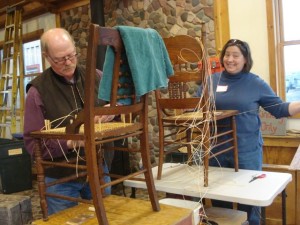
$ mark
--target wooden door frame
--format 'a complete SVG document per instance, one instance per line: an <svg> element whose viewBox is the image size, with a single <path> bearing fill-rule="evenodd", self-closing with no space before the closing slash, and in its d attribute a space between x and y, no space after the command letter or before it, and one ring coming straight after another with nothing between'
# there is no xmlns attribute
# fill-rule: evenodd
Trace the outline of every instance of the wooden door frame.
<svg viewBox="0 0 300 225"><path fill-rule="evenodd" d="M230 32L229 15L228 4L228 0L215 0L214 3L214 11L215 31L215 37L216 49L217 55L219 55L222 49L222 48L225 44L230 38Z"/></svg>

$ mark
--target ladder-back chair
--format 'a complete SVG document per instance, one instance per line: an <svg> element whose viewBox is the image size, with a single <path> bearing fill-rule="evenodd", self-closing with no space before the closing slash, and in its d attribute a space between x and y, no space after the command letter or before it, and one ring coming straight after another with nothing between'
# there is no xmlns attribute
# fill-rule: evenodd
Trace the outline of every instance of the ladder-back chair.
<svg viewBox="0 0 300 225"><path fill-rule="evenodd" d="M130 77L131 73L127 63L124 47L119 31L113 28L105 28L91 23L90 28L87 56L84 104L84 109L78 113L71 124L66 127L39 131L31 133L32 137L36 138L37 142L35 150L37 169L38 184L44 221L47 219L47 215L46 196L57 197L73 201L90 202L84 200L50 194L46 192L46 188L52 184L44 184L44 166L54 166L79 168L85 171L80 176L87 175L92 194L92 202L94 206L99 224L103 225L107 225L108 222L103 201L103 189L109 186L122 182L127 179L130 179L139 174L144 174L144 175L153 211L159 211L160 209L152 175L149 147L148 132L148 93L136 98L134 90L134 83L130 81ZM125 176L108 175L115 178L111 183L104 183L103 180L104 173L101 165L101 158L97 153L97 146L117 140L125 139L131 137L137 137L140 141L140 147L138 150L141 154L143 166L141 170ZM113 50L114 60L110 102L110 106L106 107L95 107L95 85L97 50L99 45L110 46ZM43 139L54 139L81 140L85 143L84 151L85 155L86 165L79 165L75 163L67 162L58 163L42 159L40 151ZM121 115L124 120L119 122L95 123L94 118L98 115ZM128 100L128 104L119 105L117 101L124 98ZM74 173L73 177L64 178L57 182L64 182L76 178ZM120 96L118 91L121 88L129 89L129 92L123 92ZM123 83L118 82L124 75L129 82ZM138 151L127 148L118 147L118 150L129 151ZM125 72L124 67L128 69ZM121 71L120 67L124 68Z"/></svg>
<svg viewBox="0 0 300 225"><path fill-rule="evenodd" d="M226 110L218 113L210 112L205 113L201 112L193 112L197 107L202 106L206 107L204 101L209 97L205 96L201 98L189 93L197 90L199 84L202 84L205 79L205 50L199 39L186 35L180 35L175 37L163 38L174 70L174 76L169 77L168 89L155 90L159 130L159 158L157 179L162 179L162 172L165 156L180 149L186 150L188 157L188 165L198 160L202 161L204 166L204 185L208 186L208 165L209 159L223 153L233 150L235 161L235 170L238 171L238 160L236 132L235 120L234 116L237 114L237 110ZM231 121L229 131L217 134L212 134L213 128L214 120L220 120L228 117ZM214 138L219 138L225 135L231 135L231 138L219 142L213 147L219 147L228 143L232 143L231 147L226 147L216 154L211 154L211 150ZM192 148L200 143L204 144L201 146L202 156L193 157ZM210 129L206 136L202 137L202 140L194 140L195 137L199 138L198 132L202 132ZM201 123L204 121L208 121L208 123ZM203 40L206 35L202 35Z"/></svg>

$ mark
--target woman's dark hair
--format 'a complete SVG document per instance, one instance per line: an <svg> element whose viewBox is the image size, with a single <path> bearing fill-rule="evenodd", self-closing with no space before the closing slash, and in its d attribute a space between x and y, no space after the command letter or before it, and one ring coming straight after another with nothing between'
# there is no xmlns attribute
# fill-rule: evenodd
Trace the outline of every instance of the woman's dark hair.
<svg viewBox="0 0 300 225"><path fill-rule="evenodd" d="M250 72L251 69L253 65L253 61L248 43L237 39L230 39L224 46L221 52L220 59L221 64L224 68L223 59L227 48L231 46L237 46L240 50L243 56L245 57L246 61L242 71L245 72Z"/></svg>

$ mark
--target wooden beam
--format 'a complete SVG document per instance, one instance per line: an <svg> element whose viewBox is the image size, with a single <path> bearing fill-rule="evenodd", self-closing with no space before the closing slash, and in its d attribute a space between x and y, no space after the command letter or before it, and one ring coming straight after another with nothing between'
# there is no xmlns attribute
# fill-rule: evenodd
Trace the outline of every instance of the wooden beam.
<svg viewBox="0 0 300 225"><path fill-rule="evenodd" d="M22 20L24 21L32 18L49 12L52 13L57 14L64 11L74 8L89 4L89 0L60 0L62 1L56 0L55 1L49 0L22 0L24 1L13 0L13 2L19 2L17 6L23 7L23 11ZM3 29L5 26L5 20L6 20L5 16L7 8L11 6L7 5L9 4L5 5L1 4L0 13L0 29ZM14 4L15 5L18 3Z"/></svg>
<svg viewBox="0 0 300 225"><path fill-rule="evenodd" d="M225 44L230 38L229 16L228 7L228 0L215 0L214 3L214 10L215 30L215 38L217 55L219 55L222 49Z"/></svg>
<svg viewBox="0 0 300 225"><path fill-rule="evenodd" d="M91 3L90 2L89 0L80 0L78 1L74 1L72 2L68 1L65 3L63 3L63 0L59 5L57 8L59 8L55 11L58 13L61 12L75 8L80 7Z"/></svg>
<svg viewBox="0 0 300 225"><path fill-rule="evenodd" d="M270 84L270 85L274 91L274 92L278 93L278 86L276 80L277 75L276 70L276 59L275 40L274 20L273 9L273 1L271 0L266 0L266 5L267 25L268 40L269 64Z"/></svg>

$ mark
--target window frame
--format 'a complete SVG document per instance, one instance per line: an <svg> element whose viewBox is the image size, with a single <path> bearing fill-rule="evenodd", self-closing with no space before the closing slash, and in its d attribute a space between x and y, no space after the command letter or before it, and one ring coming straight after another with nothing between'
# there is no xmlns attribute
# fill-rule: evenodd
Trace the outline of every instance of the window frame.
<svg viewBox="0 0 300 225"><path fill-rule="evenodd" d="M283 14L282 9L282 0L266 0L267 20L268 33L269 55L269 61L270 81L270 85L277 94L284 100L286 99L286 90L284 60L284 47L297 44L300 44L300 40L298 41L284 41L284 27L282 15ZM296 115L291 118L300 118L300 115Z"/></svg>

